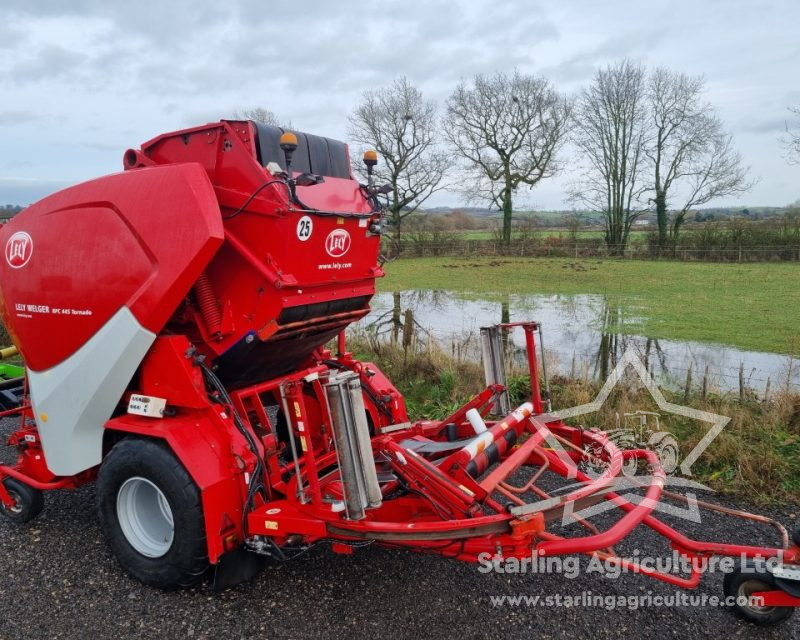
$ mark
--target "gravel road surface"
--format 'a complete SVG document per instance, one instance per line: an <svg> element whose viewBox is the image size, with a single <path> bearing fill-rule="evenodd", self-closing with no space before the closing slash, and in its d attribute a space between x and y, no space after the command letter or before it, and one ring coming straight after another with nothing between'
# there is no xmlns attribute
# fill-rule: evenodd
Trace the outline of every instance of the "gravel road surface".
<svg viewBox="0 0 800 640"><path fill-rule="evenodd" d="M38 519L20 527L0 518L0 639L99 638L270 638L462 638L800 638L800 613L781 626L762 629L737 620L729 610L709 606L628 608L513 606L493 606L490 597L508 595L579 595L586 590L597 596L671 595L676 589L642 576L630 575L614 580L594 572L572 579L559 575L508 575L479 572L477 566L437 557L371 546L358 549L350 556L333 554L325 543L289 563L269 567L252 581L215 596L208 583L181 592L165 593L144 586L123 573L101 538L94 510L95 491L92 487L47 493L45 509ZM776 543L774 532L727 517L704 513L702 524L679 522L685 532L725 541ZM706 575L699 589L685 593L721 595L722 574ZM654 549L654 537L638 533L622 551ZM789 509L768 514L793 527L798 516ZM732 507L745 504L717 499ZM0 430L8 432L8 422Z"/></svg>

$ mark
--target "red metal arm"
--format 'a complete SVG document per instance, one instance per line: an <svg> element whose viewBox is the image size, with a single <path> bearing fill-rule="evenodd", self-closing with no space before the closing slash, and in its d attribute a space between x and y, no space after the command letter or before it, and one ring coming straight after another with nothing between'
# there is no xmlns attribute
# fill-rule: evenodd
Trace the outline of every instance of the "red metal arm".
<svg viewBox="0 0 800 640"><path fill-rule="evenodd" d="M536 548L541 555L553 555L590 552L609 547L617 543L626 536L648 516L657 505L665 482L666 476L660 465L657 455L649 450L640 449L621 452L622 458L646 459L653 470L653 474L651 482L642 501L634 507L613 526L607 530L595 535L557 541L539 543Z"/></svg>

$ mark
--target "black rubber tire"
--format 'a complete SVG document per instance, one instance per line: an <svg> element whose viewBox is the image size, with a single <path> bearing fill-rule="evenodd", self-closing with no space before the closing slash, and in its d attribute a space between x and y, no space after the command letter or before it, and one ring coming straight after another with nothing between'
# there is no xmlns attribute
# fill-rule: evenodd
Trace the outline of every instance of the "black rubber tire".
<svg viewBox="0 0 800 640"><path fill-rule="evenodd" d="M742 569L740 564L733 571L725 575L723 589L725 596L734 598L760 591L766 591L778 589L774 576L765 569L756 571L751 567L746 573ZM769 626L785 621L795 612L795 607L770 607L758 608L737 603L732 605L733 611L738 617L761 626Z"/></svg>
<svg viewBox="0 0 800 640"><path fill-rule="evenodd" d="M6 490L17 503L13 509L5 508L7 507L0 502L0 512L3 516L16 523L22 524L30 521L36 517L42 510L44 503L42 491L34 488L14 478L6 477L3 481Z"/></svg>
<svg viewBox="0 0 800 640"><path fill-rule="evenodd" d="M668 475L672 474L679 466L680 456L680 451L678 442L674 435L669 432L662 431L654 433L648 440L647 448L656 453L663 471Z"/></svg>
<svg viewBox="0 0 800 640"><path fill-rule="evenodd" d="M165 445L148 439L126 438L115 444L102 463L97 480L97 504L100 523L105 538L123 569L143 583L166 590L190 586L198 582L209 567L204 519L200 493L196 485L185 469ZM121 528L117 512L117 495L122 484L131 477L143 477L157 486L168 500L174 523L174 536L171 546L163 556L154 558L143 555L128 542Z"/></svg>
<svg viewBox="0 0 800 640"><path fill-rule="evenodd" d="M794 531L792 537L793 543L799 547L800 547L800 526L798 526Z"/></svg>

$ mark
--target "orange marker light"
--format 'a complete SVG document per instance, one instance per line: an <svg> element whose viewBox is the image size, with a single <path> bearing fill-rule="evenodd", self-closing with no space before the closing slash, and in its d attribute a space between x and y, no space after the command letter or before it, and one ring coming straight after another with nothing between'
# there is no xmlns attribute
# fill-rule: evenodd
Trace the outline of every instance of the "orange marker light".
<svg viewBox="0 0 800 640"><path fill-rule="evenodd" d="M289 149L293 150L298 147L298 142L297 138L295 134L287 131L282 134L280 138L280 145L281 149L285 150Z"/></svg>
<svg viewBox="0 0 800 640"><path fill-rule="evenodd" d="M377 154L375 150L366 150L363 155L363 161L365 165L370 166L374 166L377 164L378 158Z"/></svg>

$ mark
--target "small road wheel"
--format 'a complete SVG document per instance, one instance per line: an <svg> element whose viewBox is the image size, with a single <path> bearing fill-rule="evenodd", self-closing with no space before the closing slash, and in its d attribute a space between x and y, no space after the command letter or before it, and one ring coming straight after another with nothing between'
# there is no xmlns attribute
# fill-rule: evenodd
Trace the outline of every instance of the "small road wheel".
<svg viewBox="0 0 800 640"><path fill-rule="evenodd" d="M98 511L103 533L119 562L126 571L144 583L164 589L172 589L197 583L208 568L205 526L200 493L194 481L168 448L160 443L146 439L126 438L115 445L103 461L97 480Z"/></svg>
<svg viewBox="0 0 800 640"><path fill-rule="evenodd" d="M0 502L0 512L7 518L18 523L25 523L33 519L41 512L44 503L42 491L41 491L10 477L6 477L3 481L6 490L15 502L14 507L7 507Z"/></svg>
<svg viewBox="0 0 800 640"><path fill-rule="evenodd" d="M728 598L732 598L736 600L732 607L735 614L743 619L756 624L766 626L773 625L788 619L794 612L794 607L760 606L746 602L752 594L763 591L770 591L779 589L772 574L765 569L756 569L748 564L743 570L742 565L738 565L733 571L725 576L723 584L724 595Z"/></svg>

